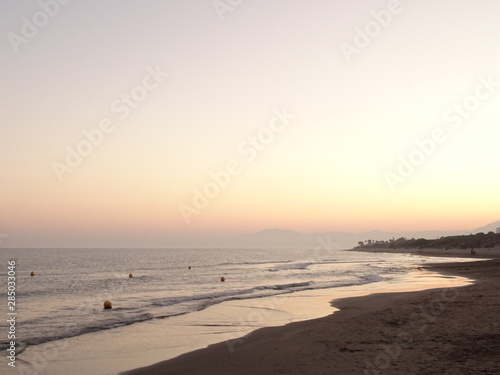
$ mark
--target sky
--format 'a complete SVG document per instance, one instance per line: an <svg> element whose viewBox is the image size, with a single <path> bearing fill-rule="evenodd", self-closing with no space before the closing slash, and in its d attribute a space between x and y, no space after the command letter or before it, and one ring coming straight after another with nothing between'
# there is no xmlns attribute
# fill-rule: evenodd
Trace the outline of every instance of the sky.
<svg viewBox="0 0 500 375"><path fill-rule="evenodd" d="M499 219L500 68L498 1L430 0L373 1L223 0L151 1L40 0L0 2L0 174L0 247L158 247L201 246L243 233L279 228L305 232L388 230L392 231L472 229Z"/></svg>

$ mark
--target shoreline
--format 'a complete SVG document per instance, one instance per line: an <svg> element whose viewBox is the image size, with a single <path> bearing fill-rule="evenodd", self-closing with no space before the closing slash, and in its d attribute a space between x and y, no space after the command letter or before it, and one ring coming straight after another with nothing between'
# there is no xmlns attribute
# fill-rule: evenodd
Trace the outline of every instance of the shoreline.
<svg viewBox="0 0 500 375"><path fill-rule="evenodd" d="M485 249L487 248L476 249L476 254L471 255L470 250L453 248L448 249L428 248L415 249L397 248L371 248L373 249L365 248L354 248L345 251L355 252L376 253L407 254L409 254L417 256L452 257L470 258L471 261L476 260L500 258L500 248Z"/></svg>
<svg viewBox="0 0 500 375"><path fill-rule="evenodd" d="M472 262L431 264L424 266L428 270L475 279L475 284L461 287L431 289L415 292L381 293L371 294L367 296L335 299L331 305L341 310L322 318L292 323L283 326L262 328L252 332L231 345L232 351L228 350L228 342L222 342L149 366L121 373L125 375L188 374L273 374L277 373L296 374L335 374L356 373L411 374L456 373L462 367L475 369L472 373L479 374L478 369L500 371L495 355L500 349L499 304L500 294L495 290L498 284L500 263L499 259L476 261ZM463 364L462 358L469 352L476 353ZM443 368L441 372L424 372L437 367ZM482 325L479 317L487 316L487 324ZM470 335L463 337L462 332L470 329ZM483 350L477 351L478 342Z"/></svg>
<svg viewBox="0 0 500 375"><path fill-rule="evenodd" d="M332 300L340 298L367 295L371 293L413 291L451 285L462 285L471 282L467 279L444 277L440 274L423 270L420 266L434 261L428 256L424 260L405 255L398 258L397 267L402 269L401 275L393 274L386 280L358 284L306 290L264 297L225 301L194 312L164 319L154 319L139 323L96 332L29 347L23 354L19 365L25 373L36 370L41 375L63 375L69 373L77 375L97 374L106 375L117 374L163 361L218 343L225 342L238 347L242 337L263 327L279 327L293 322L310 320L330 316L336 309L331 304ZM435 260L439 262L449 262L455 258ZM40 358L51 358L42 364ZM54 355L54 346L58 349ZM467 261L465 258L456 261Z"/></svg>

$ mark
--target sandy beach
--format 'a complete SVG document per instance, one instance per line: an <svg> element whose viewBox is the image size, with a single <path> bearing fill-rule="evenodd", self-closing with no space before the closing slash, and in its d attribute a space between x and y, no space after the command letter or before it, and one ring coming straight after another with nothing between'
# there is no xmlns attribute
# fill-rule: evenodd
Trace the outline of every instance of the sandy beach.
<svg viewBox="0 0 500 375"><path fill-rule="evenodd" d="M467 263L451 263L425 266L431 270L445 274L464 276L477 281L472 285L462 287L434 289L417 292L399 293L384 293L332 301L332 305L340 310L326 317L277 327L264 328L253 332L231 345L225 342L217 344L147 367L126 372L125 375L210 374L226 375L241 374L410 374L500 374L500 365L498 357L500 350L500 292L498 286L500 279L500 259Z"/></svg>
<svg viewBox="0 0 500 375"><path fill-rule="evenodd" d="M348 251L353 251L373 253L395 253L419 255L424 256L447 257L456 257L476 259L493 258L500 258L500 248L487 248L475 249L476 253L472 256L470 249L445 249L447 250L433 248L411 249L398 248L394 249L388 248L372 248L368 249L354 249Z"/></svg>
<svg viewBox="0 0 500 375"><path fill-rule="evenodd" d="M500 0L476 1L300 1L201 0L173 1L0 0L1 66L0 157L0 302L0 375L322 375L442 375L500 375L500 216L498 156L500 133L500 47Z"/></svg>

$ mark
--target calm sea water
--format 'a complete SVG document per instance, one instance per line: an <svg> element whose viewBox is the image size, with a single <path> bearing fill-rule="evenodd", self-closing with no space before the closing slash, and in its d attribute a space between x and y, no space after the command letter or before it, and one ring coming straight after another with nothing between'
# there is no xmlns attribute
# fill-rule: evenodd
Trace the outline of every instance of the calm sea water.
<svg viewBox="0 0 500 375"><path fill-rule="evenodd" d="M211 305L230 300L255 298L311 289L329 288L370 283L392 278L408 271L411 265L426 262L425 258L394 254L375 254L339 251L322 254L313 251L285 249L112 249L8 249L0 252L0 272L6 304L7 264L9 260L16 260L17 343L20 347L18 353L28 346L103 330L111 330L117 327L154 319L167 319L173 316L201 310ZM113 310L102 309L105 299L113 302ZM7 348L7 336L0 338L0 349ZM7 326L2 318L0 332L7 332ZM29 276L33 270L36 276ZM225 278L225 282L220 281L221 276Z"/></svg>

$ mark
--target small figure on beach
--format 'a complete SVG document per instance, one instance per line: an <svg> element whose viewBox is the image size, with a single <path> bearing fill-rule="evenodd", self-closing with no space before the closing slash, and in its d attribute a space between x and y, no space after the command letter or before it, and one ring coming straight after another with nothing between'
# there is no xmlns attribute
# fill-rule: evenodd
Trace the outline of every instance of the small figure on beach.
<svg viewBox="0 0 500 375"><path fill-rule="evenodd" d="M476 250L475 249L471 249L471 255L475 255L476 254Z"/></svg>

